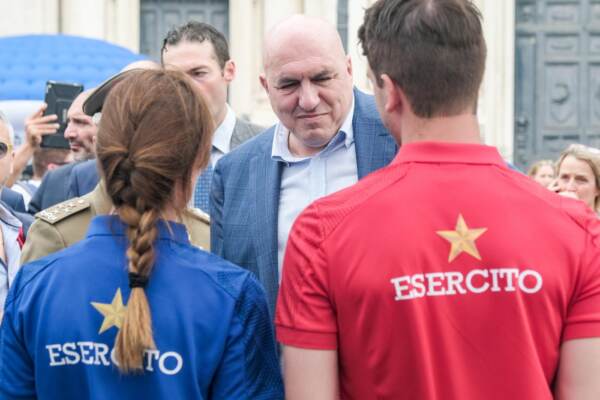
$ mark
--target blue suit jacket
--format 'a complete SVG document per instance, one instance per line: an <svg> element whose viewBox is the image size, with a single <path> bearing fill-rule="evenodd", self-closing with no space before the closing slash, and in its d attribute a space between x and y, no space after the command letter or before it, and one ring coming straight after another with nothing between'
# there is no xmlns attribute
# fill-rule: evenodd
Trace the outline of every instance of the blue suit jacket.
<svg viewBox="0 0 600 400"><path fill-rule="evenodd" d="M99 181L99 175L97 167L97 161L94 159L82 162L75 166L70 174L68 196L69 198L80 197L90 192L95 188Z"/></svg>
<svg viewBox="0 0 600 400"><path fill-rule="evenodd" d="M220 159L215 168L211 189L210 207L211 223L211 251L224 258L251 271L259 278L265 289L271 312L274 312L278 288L277 227L279 197L282 163L272 160L271 155L274 127L272 127ZM359 179L372 172L389 164L397 152L398 146L383 125L377 112L373 97L355 90L355 110L352 122Z"/></svg>
<svg viewBox="0 0 600 400"><path fill-rule="evenodd" d="M5 187L0 187L0 200L9 208L14 211L19 212L27 212L25 205L24 200L21 194L17 192Z"/></svg>
<svg viewBox="0 0 600 400"><path fill-rule="evenodd" d="M40 211L62 202L68 199L69 178L72 170L77 163L71 163L47 172L44 176L40 185L32 197L29 204L28 212L33 215Z"/></svg>

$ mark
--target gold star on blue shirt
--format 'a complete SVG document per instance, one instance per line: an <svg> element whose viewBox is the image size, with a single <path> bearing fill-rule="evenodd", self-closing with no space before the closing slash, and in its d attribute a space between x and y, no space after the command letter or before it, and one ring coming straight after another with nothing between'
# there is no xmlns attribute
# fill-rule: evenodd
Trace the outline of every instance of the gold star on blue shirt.
<svg viewBox="0 0 600 400"><path fill-rule="evenodd" d="M120 329L122 325L126 308L123 302L120 288L118 288L111 303L105 303L91 302L91 305L105 317L98 333L101 334L112 327L116 327Z"/></svg>

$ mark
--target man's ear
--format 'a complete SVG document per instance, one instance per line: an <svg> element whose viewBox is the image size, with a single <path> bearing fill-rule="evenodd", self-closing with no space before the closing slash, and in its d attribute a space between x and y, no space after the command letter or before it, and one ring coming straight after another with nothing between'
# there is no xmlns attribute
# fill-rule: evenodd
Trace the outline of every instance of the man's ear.
<svg viewBox="0 0 600 400"><path fill-rule="evenodd" d="M223 70L223 76L225 80L229 83L235 78L236 72L236 66L234 61L232 60L228 60L225 64Z"/></svg>
<svg viewBox="0 0 600 400"><path fill-rule="evenodd" d="M352 76L352 61L350 55L347 55L346 58L346 62L347 70L349 75Z"/></svg>
<svg viewBox="0 0 600 400"><path fill-rule="evenodd" d="M265 74L260 74L259 77L260 83L264 90L268 93L268 82Z"/></svg>
<svg viewBox="0 0 600 400"><path fill-rule="evenodd" d="M386 112L392 112L402 108L404 100L403 92L387 74L382 74L380 78L382 82L382 88L385 94L385 102L384 107Z"/></svg>

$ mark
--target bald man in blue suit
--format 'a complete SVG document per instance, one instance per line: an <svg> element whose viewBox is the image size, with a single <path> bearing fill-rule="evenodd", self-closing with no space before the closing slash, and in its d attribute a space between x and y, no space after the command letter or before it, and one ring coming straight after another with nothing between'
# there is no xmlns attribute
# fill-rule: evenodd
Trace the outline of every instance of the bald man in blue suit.
<svg viewBox="0 0 600 400"><path fill-rule="evenodd" d="M274 311L288 234L297 215L314 200L349 186L370 173L387 165L397 152L397 145L380 120L373 97L353 89L351 60L345 55L341 41L335 28L320 20L301 16L293 16L276 26L268 35L265 44L264 74L261 78L261 82L279 119L277 124L225 156L217 163L213 177L210 204L211 226L211 251L255 273L265 287L271 312Z"/></svg>

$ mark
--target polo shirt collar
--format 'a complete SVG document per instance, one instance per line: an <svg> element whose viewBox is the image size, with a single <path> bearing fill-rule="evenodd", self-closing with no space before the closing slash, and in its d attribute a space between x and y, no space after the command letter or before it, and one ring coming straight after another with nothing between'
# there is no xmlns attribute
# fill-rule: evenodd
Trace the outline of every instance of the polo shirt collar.
<svg viewBox="0 0 600 400"><path fill-rule="evenodd" d="M441 142L427 142L415 142L402 145L392 164L416 162L433 163L485 164L492 164L505 167L506 163L502 158L495 147L479 144L472 144Z"/></svg>
<svg viewBox="0 0 600 400"><path fill-rule="evenodd" d="M236 117L234 112L228 104L225 104L227 110L226 115L222 123L216 128L213 138L212 145L218 150L224 154L227 154L230 150L231 140L236 121Z"/></svg>
<svg viewBox="0 0 600 400"><path fill-rule="evenodd" d="M104 215L94 217L91 222L86 237L99 236L126 236L126 226L117 215ZM186 244L190 244L188 233L184 225L172 221L158 220L158 227L159 231L158 235L158 239L163 239L170 240Z"/></svg>

